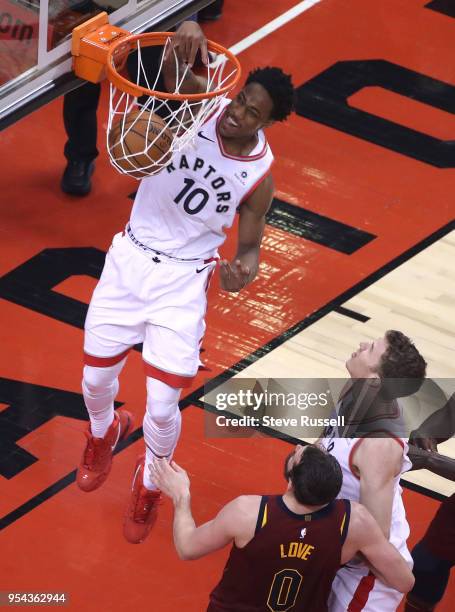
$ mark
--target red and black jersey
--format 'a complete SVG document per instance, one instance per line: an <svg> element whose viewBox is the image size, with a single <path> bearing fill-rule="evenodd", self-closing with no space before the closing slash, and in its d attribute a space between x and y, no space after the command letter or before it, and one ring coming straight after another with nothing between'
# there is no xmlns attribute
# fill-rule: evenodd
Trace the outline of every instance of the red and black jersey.
<svg viewBox="0 0 455 612"><path fill-rule="evenodd" d="M328 610L327 601L335 575L340 566L341 551L348 529L350 514L350 502L346 500L336 500L318 511L307 514L295 514L285 504L281 496L263 496L261 502L255 534L251 541L243 548L233 546L221 580L210 595L210 602L207 612L300 612L304 610L311 612L323 612Z"/></svg>
<svg viewBox="0 0 455 612"><path fill-rule="evenodd" d="M432 554L439 558L455 564L455 494L443 501L429 527L423 539L423 541Z"/></svg>

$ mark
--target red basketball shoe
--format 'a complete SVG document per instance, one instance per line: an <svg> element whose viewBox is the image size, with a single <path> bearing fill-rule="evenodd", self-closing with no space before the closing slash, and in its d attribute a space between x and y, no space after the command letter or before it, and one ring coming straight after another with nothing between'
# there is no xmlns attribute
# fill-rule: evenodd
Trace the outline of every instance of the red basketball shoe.
<svg viewBox="0 0 455 612"><path fill-rule="evenodd" d="M137 460L135 472L133 480L131 496L125 516L123 533L127 541L134 544L143 542L147 537L156 521L158 508L161 501L161 492L158 490L148 490L143 484L143 478L145 459L145 455L141 455Z"/></svg>
<svg viewBox="0 0 455 612"><path fill-rule="evenodd" d="M87 439L87 443L79 466L77 472L77 483L80 489L86 492L92 491L100 487L106 479L110 471L112 463L113 452L118 442L124 439L131 433L134 428L134 420L131 413L125 410L120 409L114 412L114 419L108 430L103 438L94 438L90 432L90 426L85 433Z"/></svg>

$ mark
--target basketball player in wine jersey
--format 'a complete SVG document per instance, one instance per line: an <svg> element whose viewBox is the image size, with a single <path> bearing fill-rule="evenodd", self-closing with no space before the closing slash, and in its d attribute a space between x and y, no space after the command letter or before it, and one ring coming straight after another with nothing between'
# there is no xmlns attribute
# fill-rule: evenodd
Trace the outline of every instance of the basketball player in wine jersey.
<svg viewBox="0 0 455 612"><path fill-rule="evenodd" d="M297 446L286 460L284 472L288 485L283 495L244 495L228 503L212 521L196 528L191 512L189 482L186 472L174 463L170 464L165 460L156 460L150 467L153 478L166 494L172 498L174 506L173 534L177 551L182 559L196 559L232 543L231 553L220 582L211 593L208 612L235 612L293 611L324 612L328 610L327 601L335 574L340 565L347 562L357 553L362 553L377 573L394 588L405 592L412 588L414 580L409 567L394 547L388 543L376 522L365 508L355 502L336 498L341 486L342 475L340 467L335 458L317 446Z"/></svg>
<svg viewBox="0 0 455 612"><path fill-rule="evenodd" d="M190 386L198 370L200 345L205 330L206 292L218 260L218 249L222 244L240 206L237 255L232 262L220 261L220 279L222 290L239 292L254 279L258 271L260 246L267 213L275 187L270 173L273 157L262 129L287 118L293 107L293 88L291 79L278 68L263 68L250 73L244 87L232 101L227 101L206 122L195 137L195 146L175 153L170 164L158 174L141 180L129 222L124 231L116 235L107 255L104 269L91 301L85 325L83 393L90 419L87 442L77 474L77 485L84 491L93 491L102 485L109 473L116 444L133 430L132 415L126 410L114 410L113 404L119 388L118 378L131 347L143 342L143 357L146 375L147 401L143 427L147 462L151 464L153 457L171 457L179 439L181 418L178 403L182 388ZM146 538L154 522L160 494L144 468L144 455L138 458L134 475L131 499L125 516L124 535L130 543L140 543ZM171 43L181 61L192 65L198 48L207 63L206 39L196 22L183 22ZM182 93L202 92L201 80L189 69ZM164 60L164 81L172 86L174 62Z"/></svg>
<svg viewBox="0 0 455 612"><path fill-rule="evenodd" d="M412 559L407 547L409 529L401 496L400 476L412 467L407 455L408 443L403 433L400 408L395 398L410 395L419 389L425 375L426 363L412 342L399 331L388 331L385 336L374 341L361 343L359 348L345 364L352 380L343 391L337 407L337 414L343 413L350 424L347 432L335 427L326 428L321 444L338 460L343 472L343 482L340 493L340 497L359 502L366 507L379 524L383 533L412 567ZM334 612L356 612L362 610L369 612L395 612L403 596L401 592L381 582L364 561L357 559L340 568L334 581L329 602L329 611Z"/></svg>

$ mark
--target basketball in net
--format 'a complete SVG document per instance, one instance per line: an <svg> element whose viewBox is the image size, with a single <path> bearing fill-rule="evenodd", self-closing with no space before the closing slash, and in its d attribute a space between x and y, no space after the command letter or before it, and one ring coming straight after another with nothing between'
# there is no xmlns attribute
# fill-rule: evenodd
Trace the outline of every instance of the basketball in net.
<svg viewBox="0 0 455 612"><path fill-rule="evenodd" d="M230 51L215 43L207 41L208 50L211 54L211 62L202 68L202 75L206 90L196 94L181 93L187 76L188 67L182 67L174 50L170 51L171 60L174 64L175 84L172 91L163 91L163 58L171 42L173 33L146 33L123 37L109 46L107 54L106 73L110 83L110 93L107 144L111 162L118 171L138 179L158 173L171 161L173 154L191 146L197 133L209 116L217 110L225 97L237 83L240 76L240 64ZM150 68L150 48L154 48L155 64ZM130 55L135 58L133 71L128 60Z"/></svg>
<svg viewBox="0 0 455 612"><path fill-rule="evenodd" d="M144 109L140 109L124 114L121 119L114 124L108 132L108 150L112 163L119 171L135 178L140 179L158 172L167 165L172 156L173 133L164 120L157 114Z"/></svg>

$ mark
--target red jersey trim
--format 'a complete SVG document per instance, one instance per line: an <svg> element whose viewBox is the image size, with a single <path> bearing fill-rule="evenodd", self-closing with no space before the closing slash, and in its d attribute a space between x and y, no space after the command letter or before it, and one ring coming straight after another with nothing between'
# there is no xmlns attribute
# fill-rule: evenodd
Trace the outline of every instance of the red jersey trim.
<svg viewBox="0 0 455 612"><path fill-rule="evenodd" d="M391 433L384 430L378 430L373 432L369 432L365 437L359 438L350 451L348 460L349 468L354 477L360 480L360 479L354 471L353 468L353 462L354 454L357 449L363 440L367 437L371 437L375 433ZM402 440L390 434L389 437L395 440L402 448L404 451L404 444Z"/></svg>
<svg viewBox="0 0 455 612"><path fill-rule="evenodd" d="M83 359L83 364L94 367L110 367L115 365L121 361L127 356L131 349L130 348L118 355L111 357L104 357L94 356L84 352Z"/></svg>
<svg viewBox="0 0 455 612"><path fill-rule="evenodd" d="M177 388L186 388L191 386L193 379L194 381L195 376L184 376L166 372L150 364L144 360L144 370L147 376L157 379L172 387Z"/></svg>
<svg viewBox="0 0 455 612"><path fill-rule="evenodd" d="M272 163L269 168L266 171L254 184L247 193L242 199L239 204L239 206L245 202L254 192L263 181L271 174L271 171Z"/></svg>
<svg viewBox="0 0 455 612"><path fill-rule="evenodd" d="M215 132L220 150L223 156L230 159L246 162L255 161L262 158L266 155L267 149L268 147L267 140L264 136L264 145L262 149L258 154L251 156L233 156L227 153L224 149L218 130L219 123L225 112L225 109L223 109L218 118L216 124Z"/></svg>
<svg viewBox="0 0 455 612"><path fill-rule="evenodd" d="M363 577L360 581L358 586L348 607L347 612L359 612L363 610L368 600L369 596L375 585L376 577L370 572L368 575Z"/></svg>

